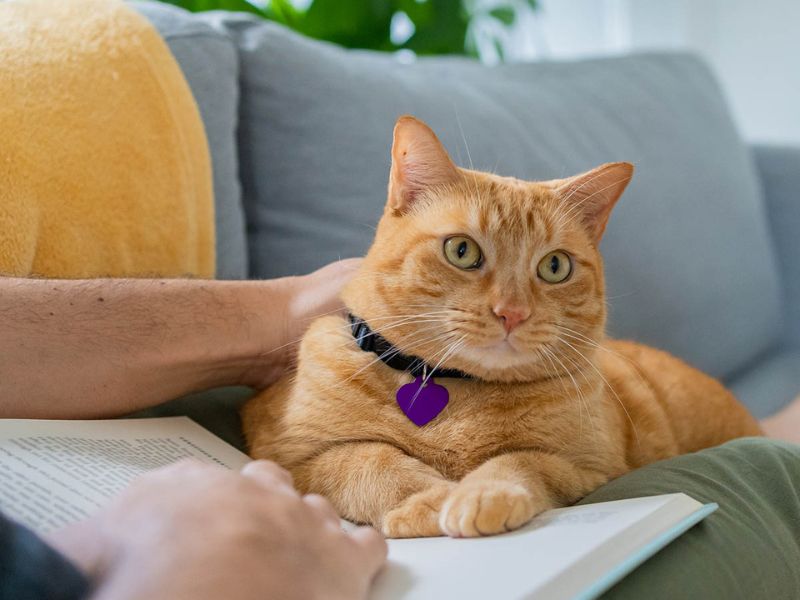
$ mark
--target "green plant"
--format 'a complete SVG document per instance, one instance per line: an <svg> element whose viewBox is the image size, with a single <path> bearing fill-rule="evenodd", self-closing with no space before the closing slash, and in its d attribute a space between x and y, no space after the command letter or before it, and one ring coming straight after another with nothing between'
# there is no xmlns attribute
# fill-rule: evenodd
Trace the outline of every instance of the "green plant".
<svg viewBox="0 0 800 600"><path fill-rule="evenodd" d="M315 0L303 2L306 8L300 8L291 0L269 0L265 5L258 5L247 0L161 0L193 11L222 10L248 12L283 24L310 37L334 42L347 47L387 51L410 50L417 54L456 54L479 55L481 43L490 42L501 59L503 55L502 33L515 24L520 12L537 8L537 0Z"/></svg>

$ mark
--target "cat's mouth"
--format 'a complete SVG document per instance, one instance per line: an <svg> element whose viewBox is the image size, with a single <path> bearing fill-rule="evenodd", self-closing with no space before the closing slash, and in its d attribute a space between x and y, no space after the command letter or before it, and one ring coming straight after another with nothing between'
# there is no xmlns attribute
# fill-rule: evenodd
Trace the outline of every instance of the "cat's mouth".
<svg viewBox="0 0 800 600"><path fill-rule="evenodd" d="M518 354L519 350L514 344L510 337L506 337L499 341L489 345L485 347L487 351L492 352L503 354Z"/></svg>
<svg viewBox="0 0 800 600"><path fill-rule="evenodd" d="M463 346L458 353L464 359L491 369L496 368L518 367L530 362L530 356L528 352L519 347L518 342L514 341L513 337L507 337L487 344Z"/></svg>

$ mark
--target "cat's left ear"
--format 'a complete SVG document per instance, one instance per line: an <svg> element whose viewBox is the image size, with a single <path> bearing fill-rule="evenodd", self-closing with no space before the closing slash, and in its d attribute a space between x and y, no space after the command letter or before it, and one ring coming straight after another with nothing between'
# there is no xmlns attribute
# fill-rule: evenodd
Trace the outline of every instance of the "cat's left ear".
<svg viewBox="0 0 800 600"><path fill-rule="evenodd" d="M402 116L396 123L393 136L392 161L387 206L397 214L405 213L412 205L427 189L457 181L460 177L458 170L434 132L425 123L411 116Z"/></svg>
<svg viewBox="0 0 800 600"><path fill-rule="evenodd" d="M606 163L582 174L570 178L548 182L562 198L563 210L568 214L581 215L584 224L595 242L599 242L605 230L612 209L624 191L633 176L634 168L632 164L626 162Z"/></svg>

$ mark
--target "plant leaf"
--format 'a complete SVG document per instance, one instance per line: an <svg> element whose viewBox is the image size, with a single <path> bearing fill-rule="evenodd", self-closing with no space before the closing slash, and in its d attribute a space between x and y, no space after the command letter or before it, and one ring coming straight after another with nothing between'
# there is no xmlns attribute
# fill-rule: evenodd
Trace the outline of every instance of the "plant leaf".
<svg viewBox="0 0 800 600"><path fill-rule="evenodd" d="M266 13L260 8L246 0L184 0L177 2L172 2L194 12L200 12L212 10L223 10L237 12L245 12L257 15L262 17L266 17Z"/></svg>
<svg viewBox="0 0 800 600"><path fill-rule="evenodd" d="M313 38L334 42L347 47L391 51L401 48L409 49L419 54L450 54L475 55L478 49L468 33L470 26L475 20L490 17L509 27L515 22L518 14L526 5L535 10L540 6L538 0L504 0L491 9L473 7L471 0L311 0L306 9L298 9L291 0L160 0L192 11L223 10L245 12L276 21ZM414 34L402 44L393 43L390 36L392 17L402 10L414 25Z"/></svg>
<svg viewBox="0 0 800 600"><path fill-rule="evenodd" d="M497 19L507 26L509 26L513 24L516 18L517 13L515 9L509 6L500 6L502 7L497 7L489 11L489 14L496 19Z"/></svg>

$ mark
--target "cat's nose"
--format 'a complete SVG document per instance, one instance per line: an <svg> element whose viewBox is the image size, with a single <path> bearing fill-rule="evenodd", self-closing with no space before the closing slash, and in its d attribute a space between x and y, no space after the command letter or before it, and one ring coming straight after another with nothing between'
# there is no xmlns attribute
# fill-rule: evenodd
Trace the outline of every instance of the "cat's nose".
<svg viewBox="0 0 800 600"><path fill-rule="evenodd" d="M493 307L493 312L500 320L507 334L509 334L520 324L529 318L531 313L530 308L526 306L499 304Z"/></svg>

